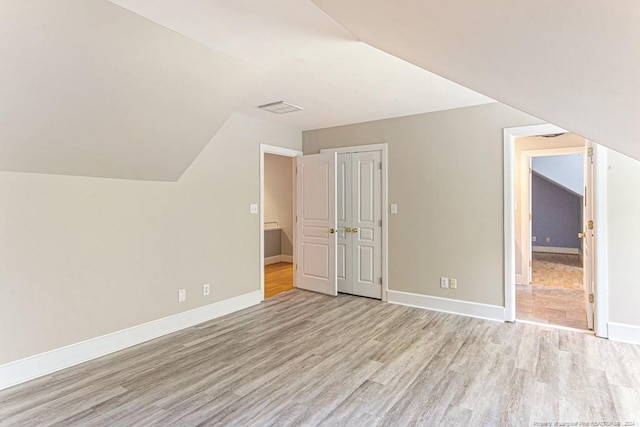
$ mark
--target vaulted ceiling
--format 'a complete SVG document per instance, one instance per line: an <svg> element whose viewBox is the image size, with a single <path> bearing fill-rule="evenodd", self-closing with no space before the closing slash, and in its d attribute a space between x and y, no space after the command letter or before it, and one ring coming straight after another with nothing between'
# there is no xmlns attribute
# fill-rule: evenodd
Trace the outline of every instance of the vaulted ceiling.
<svg viewBox="0 0 640 427"><path fill-rule="evenodd" d="M176 181L233 112L271 120L303 130L500 101L640 159L640 48L640 4L629 0L615 2L572 0L561 2L540 0L471 2L456 0L445 2L354 0L312 0L111 0L32 0L26 1L0 0L0 170L166 181ZM303 111L279 116L256 109L257 105L282 99L304 107Z"/></svg>
<svg viewBox="0 0 640 427"><path fill-rule="evenodd" d="M410 0L312 0L321 8L362 41L502 102L640 160L640 2L633 0L608 1L600 0L492 0L471 2L462 0L436 1Z"/></svg>
<svg viewBox="0 0 640 427"><path fill-rule="evenodd" d="M176 181L234 111L275 121L301 130L486 103L494 101L359 41L308 0L185 0L180 2L167 0L32 0L26 1L0 0L0 170L149 180ZM301 112L279 116L256 109L257 105L283 99L306 108Z"/></svg>
<svg viewBox="0 0 640 427"><path fill-rule="evenodd" d="M218 52L105 1L87 0L36 0L22 1L2 0L0 4L0 160L0 170L168 181L177 179L241 102L262 72L256 67Z"/></svg>

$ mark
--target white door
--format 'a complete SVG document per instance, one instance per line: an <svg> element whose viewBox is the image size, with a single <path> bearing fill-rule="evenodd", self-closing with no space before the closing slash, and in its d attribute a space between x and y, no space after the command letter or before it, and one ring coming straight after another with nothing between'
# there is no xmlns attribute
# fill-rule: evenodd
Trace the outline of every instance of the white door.
<svg viewBox="0 0 640 427"><path fill-rule="evenodd" d="M351 183L352 171L352 157L350 152L346 154L338 154L337 161L337 274L338 292L344 293L353 294L353 257L351 228L352 206L352 187Z"/></svg>
<svg viewBox="0 0 640 427"><path fill-rule="evenodd" d="M380 151L352 153L352 223L351 230L353 246L353 294L380 299L382 298L381 244L382 230L381 175L381 155Z"/></svg>
<svg viewBox="0 0 640 427"><path fill-rule="evenodd" d="M337 200L338 222L338 257L337 264L338 288L340 292L380 299L382 298L382 243L381 158L381 151L338 154L338 180Z"/></svg>
<svg viewBox="0 0 640 427"><path fill-rule="evenodd" d="M594 193L593 176L593 143L587 140L584 170L584 185L585 189L584 196L583 219L583 274L584 286L586 294L586 307L588 328L593 330L594 324L594 299L595 263L593 258L594 254L595 233L594 220L594 201L593 197Z"/></svg>
<svg viewBox="0 0 640 427"><path fill-rule="evenodd" d="M313 155L301 156L296 158L297 169L296 208L296 283L299 288L337 296L336 264L336 175L336 153L324 153Z"/></svg>

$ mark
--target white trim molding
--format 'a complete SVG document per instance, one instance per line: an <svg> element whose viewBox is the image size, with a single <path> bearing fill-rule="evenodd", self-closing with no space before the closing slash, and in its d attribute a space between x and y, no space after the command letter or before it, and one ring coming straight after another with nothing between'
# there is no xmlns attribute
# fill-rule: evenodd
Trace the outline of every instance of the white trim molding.
<svg viewBox="0 0 640 427"><path fill-rule="evenodd" d="M418 294L398 291L389 290L387 294L389 303L397 304L431 310L465 316L501 322L505 321L505 307L459 300Z"/></svg>
<svg viewBox="0 0 640 427"><path fill-rule="evenodd" d="M60 348L5 364L0 366L0 390L103 356L162 336L186 328L214 319L260 303L264 295L259 291L253 292L166 317Z"/></svg>
<svg viewBox="0 0 640 427"><path fill-rule="evenodd" d="M567 254L571 254L580 255L582 251L578 248L558 247L536 246L532 246L532 252L547 253Z"/></svg>
<svg viewBox="0 0 640 427"><path fill-rule="evenodd" d="M635 344L640 344L640 326L612 322L608 322L608 337L610 340L623 342Z"/></svg>
<svg viewBox="0 0 640 427"><path fill-rule="evenodd" d="M293 263L293 256L291 255L274 255L276 256L266 257L264 259L264 265L269 265L278 263L283 262L289 263Z"/></svg>

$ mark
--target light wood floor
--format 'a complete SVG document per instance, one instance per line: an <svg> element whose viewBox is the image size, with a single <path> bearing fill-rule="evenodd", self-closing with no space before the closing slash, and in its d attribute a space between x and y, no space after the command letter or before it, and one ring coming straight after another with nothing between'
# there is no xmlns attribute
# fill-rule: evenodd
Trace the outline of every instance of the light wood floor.
<svg viewBox="0 0 640 427"><path fill-rule="evenodd" d="M520 320L526 320L581 329L588 329L586 310L586 299L584 291L580 290L560 289L527 285L516 285L516 318Z"/></svg>
<svg viewBox="0 0 640 427"><path fill-rule="evenodd" d="M586 294L583 287L581 260L578 255L545 253L533 252L532 285L516 285L516 318L520 320L526 320L581 329L588 329L586 310Z"/></svg>
<svg viewBox="0 0 640 427"><path fill-rule="evenodd" d="M370 299L344 295L330 297L295 289L256 306L4 391L0 391L0 418L2 426L25 425L94 426L197 426L262 426L273 425L376 426L430 425L498 426L532 425L536 422L640 422L640 346L608 341L590 335L520 323L500 323L384 303Z"/></svg>
<svg viewBox="0 0 640 427"><path fill-rule="evenodd" d="M583 279L583 273L582 262L579 255L571 254L562 254L533 252L532 257L532 285L543 287L547 287L578 290L584 290Z"/></svg>
<svg viewBox="0 0 640 427"><path fill-rule="evenodd" d="M291 263L280 262L278 263L265 266L265 287L264 294L265 299L293 289L293 264Z"/></svg>

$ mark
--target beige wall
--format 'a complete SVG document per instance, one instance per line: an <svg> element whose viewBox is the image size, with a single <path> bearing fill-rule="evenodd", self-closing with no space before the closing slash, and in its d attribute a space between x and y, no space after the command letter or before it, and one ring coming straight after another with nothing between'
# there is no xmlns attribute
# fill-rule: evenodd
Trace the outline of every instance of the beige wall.
<svg viewBox="0 0 640 427"><path fill-rule="evenodd" d="M253 291L259 290L259 215L249 214L249 204L259 202L259 142L297 149L301 149L301 136L299 131L236 115L229 119L178 182L167 183L4 172L0 174L0 344L0 364L8 362ZM177 303L177 290L187 289L187 302ZM203 283L212 284L212 295L202 297Z"/></svg>
<svg viewBox="0 0 640 427"><path fill-rule="evenodd" d="M293 255L293 184L292 165L293 159L290 157L280 156L272 154L265 154L264 168L265 176L264 186L265 184L264 202L265 222L277 222L282 229L281 238L281 253L284 255Z"/></svg>
<svg viewBox="0 0 640 427"><path fill-rule="evenodd" d="M516 255L516 275L523 274L523 259L528 261L528 255L522 241L522 230L525 218L529 215L520 208L524 206L524 198L529 194L523 193L522 188L523 183L521 178L522 168L522 155L523 151L532 150L539 150L555 148L580 147L585 147L585 139L572 133L568 133L554 138L542 137L524 137L516 138L514 150L514 178L515 200L517 204L517 208L515 213Z"/></svg>
<svg viewBox="0 0 640 427"><path fill-rule="evenodd" d="M389 170L389 203L398 203L398 214L389 216L389 289L504 306L503 202L503 128L541 123L537 119L501 104L495 103L486 105L325 129L303 132L303 150L306 154L316 153L323 148L388 142ZM458 278L458 289L452 290L439 288L439 276Z"/></svg>
<svg viewBox="0 0 640 427"><path fill-rule="evenodd" d="M608 175L607 179L608 205L608 226L609 307L610 311L609 316L611 322L635 325L640 325L640 275L638 271L638 262L640 258L640 195L638 191L640 187L640 162L608 149Z"/></svg>

